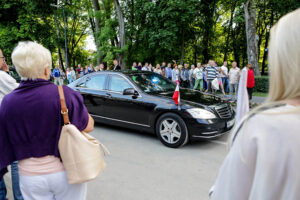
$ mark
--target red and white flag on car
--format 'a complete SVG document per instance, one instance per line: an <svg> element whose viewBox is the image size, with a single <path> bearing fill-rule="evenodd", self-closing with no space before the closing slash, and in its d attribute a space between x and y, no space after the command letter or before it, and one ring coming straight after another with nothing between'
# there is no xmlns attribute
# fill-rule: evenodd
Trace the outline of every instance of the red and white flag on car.
<svg viewBox="0 0 300 200"><path fill-rule="evenodd" d="M179 84L177 84L177 85L172 98L174 100L175 104L179 106L180 104L180 95L179 88ZM180 107L177 108L180 109Z"/></svg>

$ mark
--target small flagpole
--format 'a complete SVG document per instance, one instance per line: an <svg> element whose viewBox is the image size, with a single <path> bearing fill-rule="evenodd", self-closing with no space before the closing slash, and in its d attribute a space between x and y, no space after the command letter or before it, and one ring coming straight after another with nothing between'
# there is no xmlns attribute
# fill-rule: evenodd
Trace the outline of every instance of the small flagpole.
<svg viewBox="0 0 300 200"><path fill-rule="evenodd" d="M178 108L179 112L181 110L180 103L180 85L179 81L177 82L179 90L179 95Z"/></svg>

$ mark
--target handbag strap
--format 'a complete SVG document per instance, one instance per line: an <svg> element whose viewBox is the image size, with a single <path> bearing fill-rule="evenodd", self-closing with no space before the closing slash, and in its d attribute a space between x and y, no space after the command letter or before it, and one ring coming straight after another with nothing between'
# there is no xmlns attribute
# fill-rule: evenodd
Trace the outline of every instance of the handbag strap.
<svg viewBox="0 0 300 200"><path fill-rule="evenodd" d="M68 113L68 110L66 105L64 93L63 88L60 84L60 86L58 86L58 90L60 99L61 109L61 113L63 117L64 122L65 126L66 124L70 124Z"/></svg>

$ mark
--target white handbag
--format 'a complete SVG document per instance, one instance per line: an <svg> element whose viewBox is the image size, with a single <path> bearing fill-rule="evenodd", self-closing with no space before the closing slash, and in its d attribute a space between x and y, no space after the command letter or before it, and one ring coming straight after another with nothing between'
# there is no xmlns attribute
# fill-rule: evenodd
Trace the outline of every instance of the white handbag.
<svg viewBox="0 0 300 200"><path fill-rule="evenodd" d="M215 90L219 90L219 85L218 78L215 78L212 82L212 88Z"/></svg>
<svg viewBox="0 0 300 200"><path fill-rule="evenodd" d="M86 133L79 131L75 126L70 123L69 119L67 106L66 106L64 94L62 86L58 86L59 93L61 105L61 111L64 121L64 125L62 128L58 146L61 158L66 171L69 184L77 184L86 182L96 178L103 171L106 166L106 164L103 158L103 153L108 152L104 145L101 144L97 139Z"/></svg>

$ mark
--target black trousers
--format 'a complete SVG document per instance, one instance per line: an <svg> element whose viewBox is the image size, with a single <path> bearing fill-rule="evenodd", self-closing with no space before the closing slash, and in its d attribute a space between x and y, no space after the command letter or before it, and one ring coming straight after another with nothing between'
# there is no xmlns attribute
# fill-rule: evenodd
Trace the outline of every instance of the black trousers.
<svg viewBox="0 0 300 200"><path fill-rule="evenodd" d="M191 87L190 86L190 81L188 80L182 82L182 87L187 88Z"/></svg>
<svg viewBox="0 0 300 200"><path fill-rule="evenodd" d="M249 99L250 101L252 98L253 88L247 88Z"/></svg>

